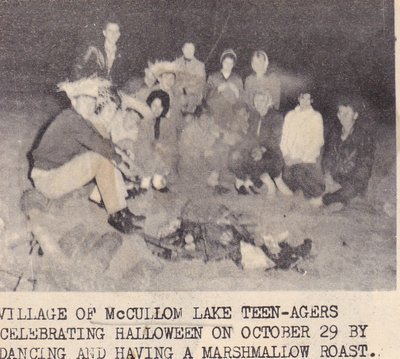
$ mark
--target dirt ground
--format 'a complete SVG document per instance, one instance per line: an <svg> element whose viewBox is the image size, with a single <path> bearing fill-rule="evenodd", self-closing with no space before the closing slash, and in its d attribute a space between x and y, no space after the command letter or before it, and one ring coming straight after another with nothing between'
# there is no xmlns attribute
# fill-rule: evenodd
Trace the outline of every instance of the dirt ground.
<svg viewBox="0 0 400 359"><path fill-rule="evenodd" d="M21 194L32 187L27 177L28 163L26 156L40 127L59 110L57 103L48 96L14 94L0 97L0 143L2 172L0 191L0 291L148 291L191 290L209 291L218 290L394 290L396 281L395 156L395 128L381 126L377 132L377 161L366 198L357 199L348 207L338 212L312 208L299 195L289 198L278 195L271 199L262 191L258 196L239 196L233 193L217 197L200 189L190 189L190 202L207 212L207 206L222 204L251 219L259 235L277 237L285 235L288 241L297 244L310 237L313 246L310 257L297 264L301 270L243 270L228 259L218 261L184 260L173 262L157 257L146 245L141 235L120 235L108 225L106 212L87 200L90 186L51 203L46 208L30 210L30 221L21 210ZM151 216L173 216L178 203L188 199L178 195L188 186L183 184L168 194L148 193L128 203L133 211Z"/></svg>

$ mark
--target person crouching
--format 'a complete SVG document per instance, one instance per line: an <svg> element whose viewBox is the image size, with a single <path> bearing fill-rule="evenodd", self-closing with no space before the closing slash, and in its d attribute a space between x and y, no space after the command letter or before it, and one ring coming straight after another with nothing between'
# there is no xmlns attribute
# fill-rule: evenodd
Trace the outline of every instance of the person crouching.
<svg viewBox="0 0 400 359"><path fill-rule="evenodd" d="M61 84L61 88L67 92L73 107L62 111L51 123L43 134L37 146L32 149L32 168L30 176L35 187L49 199L57 199L69 193L82 187L94 179L108 215L108 223L122 233L131 233L140 227L135 224L135 215L129 211L126 201L126 191L123 177L116 165L122 161L121 156L115 152L114 147L110 139L104 138L94 127L90 120L94 116L100 116L105 113L109 116L113 116L117 108L117 104L99 107L96 101L99 91L99 80L93 79L86 79L70 83Z"/></svg>
<svg viewBox="0 0 400 359"><path fill-rule="evenodd" d="M276 194L276 186L284 193L288 192L286 186L281 184L278 180L275 185L274 179L278 179L281 174L284 162L279 145L281 136L283 121L283 117L278 111L273 108L272 95L268 92L256 93L253 100L255 111L252 111L249 117L249 127L247 133L247 139L243 142L242 149L238 152L232 154L230 167L232 171L236 176L236 180L235 187L239 194L248 194L251 192L256 192L254 187L260 187L263 183L267 188L269 196Z"/></svg>
<svg viewBox="0 0 400 359"><path fill-rule="evenodd" d="M311 95L308 93L301 93L298 99L299 105L293 110L289 111L285 117L282 132L282 136L280 146L284 159L285 163L282 176L283 181L291 191L302 191L305 197L310 200L310 204L317 206L322 206L322 195L325 189L325 185L320 162L321 151L324 144L323 123L321 114L313 108Z"/></svg>

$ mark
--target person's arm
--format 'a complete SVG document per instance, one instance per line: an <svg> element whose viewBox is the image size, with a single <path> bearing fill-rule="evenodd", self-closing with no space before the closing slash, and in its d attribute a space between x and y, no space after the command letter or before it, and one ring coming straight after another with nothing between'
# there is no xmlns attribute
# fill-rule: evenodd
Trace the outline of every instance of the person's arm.
<svg viewBox="0 0 400 359"><path fill-rule="evenodd" d="M75 123L75 128L74 135L77 142L84 147L89 150L97 153L110 160L118 160L118 156L114 156L116 155L113 144L110 140L103 137L88 123L82 118L81 123Z"/></svg>
<svg viewBox="0 0 400 359"><path fill-rule="evenodd" d="M150 120L154 117L153 113L147 104L141 101L135 97L133 96L129 96L123 93L122 94L121 98L122 102L122 110L126 110L127 108L131 108L139 113L143 116L143 120Z"/></svg>
<svg viewBox="0 0 400 359"><path fill-rule="evenodd" d="M307 162L315 162L321 154L321 150L324 144L323 123L322 117L319 113L315 113L313 118L309 119L310 123L310 131L308 134L308 144L305 144L304 153L304 160Z"/></svg>

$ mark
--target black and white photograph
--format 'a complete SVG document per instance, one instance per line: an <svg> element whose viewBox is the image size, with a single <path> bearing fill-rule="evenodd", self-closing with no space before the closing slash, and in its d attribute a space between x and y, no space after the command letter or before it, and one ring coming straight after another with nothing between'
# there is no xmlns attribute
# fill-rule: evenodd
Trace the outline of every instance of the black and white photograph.
<svg viewBox="0 0 400 359"><path fill-rule="evenodd" d="M38 292L290 291L396 291L396 124L394 0L125 0L121 1L91 0L4 0L0 2L0 171L0 291Z"/></svg>

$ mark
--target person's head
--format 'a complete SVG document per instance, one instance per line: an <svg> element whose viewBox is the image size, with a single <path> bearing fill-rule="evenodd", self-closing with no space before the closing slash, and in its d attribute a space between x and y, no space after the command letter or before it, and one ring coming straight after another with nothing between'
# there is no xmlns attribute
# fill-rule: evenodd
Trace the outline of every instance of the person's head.
<svg viewBox="0 0 400 359"><path fill-rule="evenodd" d="M259 50L254 52L252 57L251 64L252 68L257 75L262 75L266 73L268 66L269 62L267 54L263 51Z"/></svg>
<svg viewBox="0 0 400 359"><path fill-rule="evenodd" d="M159 81L162 88L168 90L172 88L174 86L175 82L176 76L174 72L165 72L160 76Z"/></svg>
<svg viewBox="0 0 400 359"><path fill-rule="evenodd" d="M169 110L170 103L170 99L168 94L165 91L161 90L156 90L152 92L151 92L146 101L147 104L150 108L155 118L164 117L165 117Z"/></svg>
<svg viewBox="0 0 400 359"><path fill-rule="evenodd" d="M182 50L183 54L186 59L191 60L194 58L195 52L195 45L191 42L185 42L182 48Z"/></svg>
<svg viewBox="0 0 400 359"><path fill-rule="evenodd" d="M144 72L145 72L144 79L144 83L145 81L146 86L150 88L153 87L156 81L156 78L149 68L146 68Z"/></svg>
<svg viewBox="0 0 400 359"><path fill-rule="evenodd" d="M116 21L118 20L110 19L106 21L105 20L103 27L103 34L106 41L112 44L116 44L119 39L121 34L120 32L120 28L119 23Z"/></svg>
<svg viewBox="0 0 400 359"><path fill-rule="evenodd" d="M312 104L313 101L311 96L310 93L301 93L298 98L299 105L302 110L304 110L309 108L313 105Z"/></svg>
<svg viewBox="0 0 400 359"><path fill-rule="evenodd" d="M232 49L228 49L223 52L220 58L220 63L223 71L230 72L231 72L236 63L237 59L237 55L236 54Z"/></svg>
<svg viewBox="0 0 400 359"><path fill-rule="evenodd" d="M353 126L359 115L359 113L355 110L351 104L344 102L340 103L339 102L337 116L343 128L347 131L351 130Z"/></svg>
<svg viewBox="0 0 400 359"><path fill-rule="evenodd" d="M254 99L253 100L255 109L262 115L265 115L268 111L272 104L272 98L271 94L267 91L265 92L259 92L254 95Z"/></svg>

